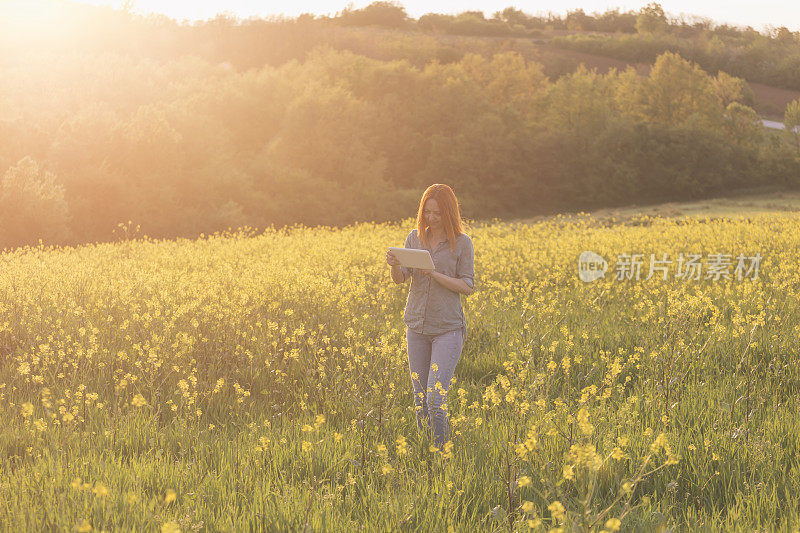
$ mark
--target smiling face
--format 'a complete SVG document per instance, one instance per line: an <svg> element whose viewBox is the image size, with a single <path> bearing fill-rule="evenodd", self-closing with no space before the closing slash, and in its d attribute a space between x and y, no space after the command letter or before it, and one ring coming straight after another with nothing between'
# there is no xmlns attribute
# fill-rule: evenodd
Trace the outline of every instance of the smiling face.
<svg viewBox="0 0 800 533"><path fill-rule="evenodd" d="M443 228L441 215L437 201L431 198L425 201L423 209L423 215L427 223L433 231L441 231Z"/></svg>

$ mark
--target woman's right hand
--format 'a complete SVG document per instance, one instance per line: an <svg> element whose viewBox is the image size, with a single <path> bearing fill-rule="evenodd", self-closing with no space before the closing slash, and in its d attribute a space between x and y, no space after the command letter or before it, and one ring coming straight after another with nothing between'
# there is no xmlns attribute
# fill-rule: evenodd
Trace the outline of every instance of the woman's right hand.
<svg viewBox="0 0 800 533"><path fill-rule="evenodd" d="M386 260L389 265L394 266L401 266L400 262L391 250L389 250L388 252L387 250Z"/></svg>

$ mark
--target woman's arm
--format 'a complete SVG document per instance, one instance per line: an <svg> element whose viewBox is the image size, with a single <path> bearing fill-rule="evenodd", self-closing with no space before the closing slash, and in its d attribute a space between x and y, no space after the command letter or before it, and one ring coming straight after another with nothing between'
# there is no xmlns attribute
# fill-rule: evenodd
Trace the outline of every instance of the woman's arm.
<svg viewBox="0 0 800 533"><path fill-rule="evenodd" d="M471 239L465 236L465 238L459 240L459 254L455 271L455 277L451 277L441 273L429 271L436 281L446 288L458 293L469 295L474 291L474 251Z"/></svg>
<svg viewBox="0 0 800 533"><path fill-rule="evenodd" d="M451 291L467 295L472 294L472 288L462 279L451 277L439 272L433 271L428 271L430 276L434 279L441 285L451 290Z"/></svg>

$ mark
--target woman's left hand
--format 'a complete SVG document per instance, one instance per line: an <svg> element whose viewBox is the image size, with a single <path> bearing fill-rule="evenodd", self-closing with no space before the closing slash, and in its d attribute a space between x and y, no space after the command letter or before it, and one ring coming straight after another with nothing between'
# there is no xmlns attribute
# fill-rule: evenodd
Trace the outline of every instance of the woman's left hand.
<svg viewBox="0 0 800 533"><path fill-rule="evenodd" d="M424 276L431 277L435 271L436 270L430 269L418 269L418 272Z"/></svg>

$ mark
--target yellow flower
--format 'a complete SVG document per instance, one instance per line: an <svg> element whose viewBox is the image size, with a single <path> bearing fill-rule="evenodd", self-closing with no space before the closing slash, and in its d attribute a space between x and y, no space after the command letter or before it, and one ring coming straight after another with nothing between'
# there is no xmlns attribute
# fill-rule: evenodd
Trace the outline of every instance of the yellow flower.
<svg viewBox="0 0 800 533"><path fill-rule="evenodd" d="M388 464L384 464L382 468L382 474L386 475L392 472L393 471L393 467L390 464L386 463Z"/></svg>
<svg viewBox="0 0 800 533"><path fill-rule="evenodd" d="M131 399L131 404L136 407L141 407L148 404L144 397L140 394L136 394L132 400Z"/></svg>
<svg viewBox="0 0 800 533"><path fill-rule="evenodd" d="M396 451L397 455L405 455L407 452L407 442L405 437L401 435L396 440L397 446Z"/></svg>
<svg viewBox="0 0 800 533"><path fill-rule="evenodd" d="M562 474L564 478L565 479L569 480L573 480L574 478L574 469L572 465L564 465Z"/></svg>
<svg viewBox="0 0 800 533"><path fill-rule="evenodd" d="M528 486L531 482L531 478L528 476L521 476L518 480L518 485L519 487L523 487Z"/></svg>
<svg viewBox="0 0 800 533"><path fill-rule="evenodd" d="M448 459L453 457L452 451L453 445L452 441L448 441L444 444L443 449L443 458Z"/></svg>
<svg viewBox="0 0 800 533"><path fill-rule="evenodd" d="M92 527L86 519L84 519L78 524L74 527L74 530L79 533L87 533L91 531L92 531Z"/></svg>
<svg viewBox="0 0 800 533"><path fill-rule="evenodd" d="M661 449L667 444L667 438L665 433L660 433L650 447L651 452L656 453Z"/></svg>
<svg viewBox="0 0 800 533"><path fill-rule="evenodd" d="M301 447L303 452L308 452L312 450L313 446L311 442L307 441L303 441Z"/></svg>
<svg viewBox="0 0 800 533"><path fill-rule="evenodd" d="M108 489L105 485L100 482L96 482L95 486L93 490L94 494L99 498L103 498L107 496L109 494L109 490Z"/></svg>
<svg viewBox="0 0 800 533"><path fill-rule="evenodd" d="M177 496L176 492L172 489L168 489L165 494L164 503L164 504L168 504L176 500Z"/></svg>
<svg viewBox="0 0 800 533"><path fill-rule="evenodd" d="M478 427L482 425L483 421L484 420L480 417L476 417L475 422L475 426Z"/></svg>
<svg viewBox="0 0 800 533"><path fill-rule="evenodd" d="M33 405L29 402L27 402L21 405L21 413L24 418L27 418L33 415L34 409Z"/></svg>
<svg viewBox="0 0 800 533"><path fill-rule="evenodd" d="M431 366L431 370L435 372L438 370L438 365L435 363L434 362Z"/></svg>
<svg viewBox="0 0 800 533"><path fill-rule="evenodd" d="M614 531L618 531L620 528L621 522L618 518L614 517L616 518L611 518L605 522L605 528L612 532Z"/></svg>
<svg viewBox="0 0 800 533"><path fill-rule="evenodd" d="M522 511L526 513L530 513L534 508L534 506L533 502L529 501L525 501L521 506Z"/></svg>
<svg viewBox="0 0 800 533"><path fill-rule="evenodd" d="M177 523L173 521L171 521L162 525L161 529L161 533L182 533Z"/></svg>
<svg viewBox="0 0 800 533"><path fill-rule="evenodd" d="M515 451L520 458L524 458L528 451L526 447L525 447L523 443L520 443L515 446Z"/></svg>
<svg viewBox="0 0 800 533"><path fill-rule="evenodd" d="M603 461L599 454L595 453L591 453L587 458L587 467L596 472L602 467Z"/></svg>
<svg viewBox="0 0 800 533"><path fill-rule="evenodd" d="M555 501L548 505L548 510L552 513L553 517L559 520L563 517L565 510L564 506L562 505L560 501Z"/></svg>
<svg viewBox="0 0 800 533"><path fill-rule="evenodd" d="M594 427L588 420L588 411L584 408L579 410L577 416L578 424L581 432L588 436L592 435L594 431Z"/></svg>

